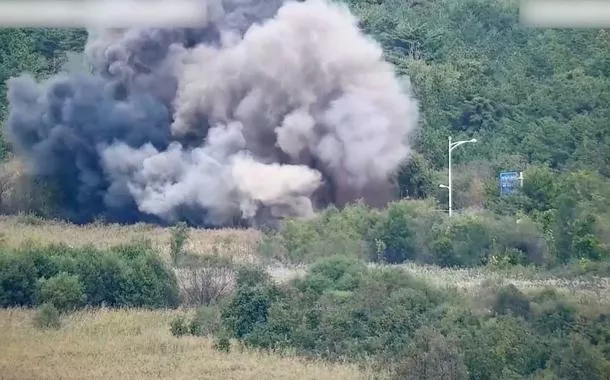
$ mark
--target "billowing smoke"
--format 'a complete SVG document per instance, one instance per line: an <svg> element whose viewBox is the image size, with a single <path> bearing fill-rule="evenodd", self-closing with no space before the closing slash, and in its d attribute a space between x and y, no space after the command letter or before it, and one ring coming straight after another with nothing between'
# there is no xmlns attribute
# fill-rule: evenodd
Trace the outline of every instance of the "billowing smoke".
<svg viewBox="0 0 610 380"><path fill-rule="evenodd" d="M373 203L383 203L391 196L390 176L409 154L409 139L418 122L417 104L395 75L392 66L385 62L379 45L359 31L356 20L345 7L318 0L299 2L272 0L203 0L209 20L198 29L136 29L91 31L85 52L93 73L66 73L39 84L28 75L9 80L10 115L8 127L16 152L27 160L34 174L51 180L57 187L62 216L76 222L87 222L98 215L117 222L153 221L165 224L184 219L198 225L218 226L293 216L308 217L318 207L330 203L340 204L361 198Z"/></svg>

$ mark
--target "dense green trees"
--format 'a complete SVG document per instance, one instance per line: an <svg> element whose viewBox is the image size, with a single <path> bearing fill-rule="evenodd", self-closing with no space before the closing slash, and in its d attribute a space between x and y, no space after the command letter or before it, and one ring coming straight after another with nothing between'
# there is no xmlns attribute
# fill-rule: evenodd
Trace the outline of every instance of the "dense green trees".
<svg viewBox="0 0 610 380"><path fill-rule="evenodd" d="M303 276L280 286L261 274L256 281L249 281L253 273L238 273L236 292L214 310L206 306L190 321L182 317L175 320L170 328L175 335L216 333L224 351L231 348L229 338L234 338L245 346L335 360L362 361L373 363L396 379L539 379L546 378L577 379L604 379L610 375L609 346L607 314L585 306L547 289L524 294L513 286L483 285L470 294L462 294L449 289L439 289L416 279L396 268L367 268L363 262L346 257L338 256L318 262Z"/></svg>

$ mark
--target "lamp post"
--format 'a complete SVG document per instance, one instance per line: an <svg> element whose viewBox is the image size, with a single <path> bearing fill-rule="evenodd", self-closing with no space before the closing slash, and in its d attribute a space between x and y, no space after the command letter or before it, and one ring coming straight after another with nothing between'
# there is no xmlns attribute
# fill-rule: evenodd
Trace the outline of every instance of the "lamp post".
<svg viewBox="0 0 610 380"><path fill-rule="evenodd" d="M451 154L452 150L461 145L467 143L474 143L478 141L475 139L458 141L453 143L450 135L447 141L449 141L448 146L448 185L443 185L442 183L439 187L448 189L449 195L449 216L452 217L452 165Z"/></svg>

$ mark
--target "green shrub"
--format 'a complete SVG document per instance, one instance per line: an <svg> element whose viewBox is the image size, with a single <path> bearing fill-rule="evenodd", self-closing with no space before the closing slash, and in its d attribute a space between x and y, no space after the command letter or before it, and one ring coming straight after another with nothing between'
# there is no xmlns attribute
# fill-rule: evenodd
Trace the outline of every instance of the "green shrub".
<svg viewBox="0 0 610 380"><path fill-rule="evenodd" d="M190 333L188 324L185 317L183 316L178 316L173 319L170 324L170 330L173 336L179 337L187 335Z"/></svg>
<svg viewBox="0 0 610 380"><path fill-rule="evenodd" d="M443 266L460 266L471 267L483 264L486 258L492 249L493 245L493 234L488 224L488 221L479 216L474 216L467 215L451 218L444 233L444 237L446 241L450 242L450 249L435 256L444 258L439 264Z"/></svg>
<svg viewBox="0 0 610 380"><path fill-rule="evenodd" d="M372 247L376 252L378 242L382 242L383 250L382 256L384 260L389 263L400 263L409 260L414 260L417 255L418 247L416 243L416 215L412 206L409 202L398 202L388 205L387 213L374 227L369 236L369 241Z"/></svg>
<svg viewBox="0 0 610 380"><path fill-rule="evenodd" d="M358 287L360 281L363 277L363 274L366 270L366 265L361 261L356 261L345 256L336 256L321 261L315 264L310 268L308 276L301 280L296 280L295 285L305 292L312 292L320 294L330 290L347 291L352 291Z"/></svg>
<svg viewBox="0 0 610 380"><path fill-rule="evenodd" d="M45 303L39 307L34 316L33 319L34 326L38 328L45 329L49 328L52 329L57 329L61 327L60 311L53 305L49 303Z"/></svg>
<svg viewBox="0 0 610 380"><path fill-rule="evenodd" d="M413 340L409 343L403 359L395 363L390 364L393 379L433 380L438 379L447 379L464 380L468 378L468 370L464 362L463 354L460 349L459 344L459 340L454 337L446 337L433 328L425 327L416 332Z"/></svg>
<svg viewBox="0 0 610 380"><path fill-rule="evenodd" d="M361 259L367 256L366 236L379 215L361 203L356 203L345 207L341 210L331 206L320 213L316 218L309 220L288 219L283 222L279 231L266 233L260 248L263 254L268 257L298 263L303 262L310 263L325 257L336 255L346 255L356 259Z"/></svg>
<svg viewBox="0 0 610 380"><path fill-rule="evenodd" d="M40 287L39 302L43 304L47 303L51 304L61 312L67 312L72 311L83 305L86 298L83 284L77 276L65 273L61 273L48 279L42 279L40 282Z"/></svg>
<svg viewBox="0 0 610 380"><path fill-rule="evenodd" d="M268 313L269 308L274 300L275 296L274 292L271 286L259 285L254 287L244 286L239 286L234 297L230 301L223 309L221 316L224 326L236 337L242 339L247 337L254 329L260 325L264 325L267 321Z"/></svg>
<svg viewBox="0 0 610 380"><path fill-rule="evenodd" d="M40 286L47 283L44 298L56 291L60 292L67 291L70 281L65 278L73 276L78 278L85 296L84 302L79 304L97 306L103 304L116 307L126 306L130 307L176 307L179 303L179 290L175 274L152 249L149 244L135 243L121 246L105 251L90 247L73 248L63 245L53 245L43 246L31 245L15 250L0 250L0 307L19 306L32 306L38 303ZM61 274L60 280L46 281ZM62 286L66 287L61 291L57 289Z"/></svg>
<svg viewBox="0 0 610 380"><path fill-rule="evenodd" d="M529 318L531 313L530 302L528 298L512 284L500 288L497 293L492 306L492 310L499 315L511 315L520 316L524 318Z"/></svg>
<svg viewBox="0 0 610 380"><path fill-rule="evenodd" d="M124 290L124 283L127 276L127 264L125 260L121 260L118 256L101 252L95 249L90 249L84 246L76 256L76 270L84 285L87 296L87 304L94 306L105 305L111 307L121 306L121 295Z"/></svg>
<svg viewBox="0 0 610 380"><path fill-rule="evenodd" d="M606 358L585 339L578 334L574 334L569 337L568 344L564 344L558 345L550 361L551 366L560 379L586 379L597 380L608 379L610 375L610 361Z"/></svg>
<svg viewBox="0 0 610 380"><path fill-rule="evenodd" d="M215 349L221 352L225 352L226 353L230 352L231 342L230 343L230 338L226 335L220 335L215 339L214 346Z"/></svg>
<svg viewBox="0 0 610 380"><path fill-rule="evenodd" d="M207 336L215 334L221 330L222 324L220 310L218 307L208 306L203 306L197 310L196 314L189 324L189 333L196 336Z"/></svg>
<svg viewBox="0 0 610 380"><path fill-rule="evenodd" d="M21 306L31 306L35 304L38 294L38 275L36 265L24 256L12 252L2 251L0 254L0 307Z"/></svg>
<svg viewBox="0 0 610 380"><path fill-rule="evenodd" d="M345 357L354 359L371 354L379 354L379 350L397 353L404 348L408 335L418 329L426 319L425 315L433 310L442 299L435 291L400 270L367 269L363 262L351 262L347 257L332 257L314 265L304 279L295 279L288 285L280 287L263 283L239 286L237 292L223 308L222 321L226 331L249 346L275 350L293 347L299 352L314 356L319 355L331 359Z"/></svg>
<svg viewBox="0 0 610 380"><path fill-rule="evenodd" d="M188 240L189 236L188 234L189 232L188 226L183 222L179 223L171 229L170 248L170 255L174 264L174 265L178 265L181 258L185 255L184 248Z"/></svg>
<svg viewBox="0 0 610 380"><path fill-rule="evenodd" d="M217 342L229 343L229 338L235 338L246 346L282 352L291 352L309 357L343 361L374 361L378 367L390 371L394 378L499 378L532 378L542 375L556 377L560 373L576 373L598 375L606 369L603 355L610 350L606 316L592 310L579 315L556 292L544 291L528 297L513 285L488 287L482 304L478 294L473 298L433 287L398 268L378 267L369 268L362 262L353 261L348 257L334 256L314 264L303 278L297 278L283 285L274 285L262 274L255 270L243 271L237 290L221 308L220 324L204 331L217 331ZM560 364L558 345L570 345L569 335L577 333L589 340L571 349L592 352L594 359L576 361L568 367ZM203 321L217 321L213 309L202 309ZM194 333L202 324L192 322ZM466 305L478 305L472 311Z"/></svg>
<svg viewBox="0 0 610 380"><path fill-rule="evenodd" d="M271 279L265 268L258 266L247 265L243 265L238 268L236 275L236 283L238 287L255 287L259 285L264 285L269 283Z"/></svg>
<svg viewBox="0 0 610 380"><path fill-rule="evenodd" d="M575 307L572 306L560 299L553 300L549 299L535 305L534 308L535 325L537 330L546 333L562 333L570 330L574 325L577 315Z"/></svg>

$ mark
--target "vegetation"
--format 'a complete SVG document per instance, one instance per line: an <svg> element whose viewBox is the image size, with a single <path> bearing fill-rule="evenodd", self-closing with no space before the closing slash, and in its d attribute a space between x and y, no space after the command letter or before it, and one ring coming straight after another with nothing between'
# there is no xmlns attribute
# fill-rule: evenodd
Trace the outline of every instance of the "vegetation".
<svg viewBox="0 0 610 380"><path fill-rule="evenodd" d="M24 245L33 243L38 244L56 244L68 243L73 247L92 246L104 251L125 243L147 241L154 250L159 252L164 259L171 261L170 251L172 239L172 230L157 226L145 224L128 225L110 224L102 224L76 225L54 220L47 220L27 214L13 216L0 216L0 243L12 249L18 249ZM256 254L261 236L260 232L255 230L219 229L215 230L189 229L188 238L183 248L185 252L199 255L214 254L240 261L246 261L248 257Z"/></svg>
<svg viewBox="0 0 610 380"><path fill-rule="evenodd" d="M44 303L46 304L41 305L34 316L33 321L34 325L39 328L44 329L59 329L61 326L60 312L56 307L49 303Z"/></svg>
<svg viewBox="0 0 610 380"><path fill-rule="evenodd" d="M82 305L98 306L105 305L115 307L176 307L179 301L179 292L174 272L145 244L131 244L117 247L105 252L91 247L71 248L65 245L37 246L25 247L21 249L0 251L0 307L32 306L48 302L60 311L71 311Z"/></svg>
<svg viewBox="0 0 610 380"><path fill-rule="evenodd" d="M213 348L213 339L197 337L174 338L170 333L167 325L180 311L130 309L126 310L103 309L81 311L64 316L61 329L36 329L31 327L34 311L19 309L0 310L0 372L4 378L15 379L52 378L123 379L210 379L227 378L239 380L254 379L287 379L291 380L314 379L331 379L336 380L369 379L373 377L372 372L360 369L353 365L329 364L322 361L306 361L293 355L281 357L248 350L234 350L228 355Z"/></svg>
<svg viewBox="0 0 610 380"><path fill-rule="evenodd" d="M0 307L35 307L38 310L0 309L0 372L10 377L111 377L110 369L120 367L121 377L205 377L356 378L358 372L399 379L610 379L610 129L610 35L607 30L529 29L519 24L516 0L443 0L433 1L375 0L344 0L361 19L360 27L383 45L385 54L401 75L408 76L423 113L421 130L413 141L414 152L395 175L395 190L401 199L377 210L356 202L340 210L331 206L311 220L286 220L274 231L235 230L201 231L178 225L170 229L146 225L102 225L76 226L46 219L53 216L54 187L26 174L0 132L0 213L14 215L0 218ZM81 52L87 35L81 30L38 29L5 29L0 31L0 93L6 90L5 80L26 70L43 78L60 71L72 52ZM447 137L480 141L453 152L454 217L447 216L447 191L437 186L446 180ZM524 185L512 196L500 196L497 174L502 171L523 171ZM7 117L6 97L0 97L0 121ZM109 311L104 306L158 309ZM279 262L283 265L262 270L255 265ZM254 351L270 351L290 357L283 359ZM295 264L307 264L301 272L285 269ZM296 357L316 358L314 364L301 362ZM56 345L56 339L73 343ZM271 273L279 267L286 274Z"/></svg>
<svg viewBox="0 0 610 380"><path fill-rule="evenodd" d="M362 204L349 205L342 211L332 208L325 210L317 217L309 221L288 220L278 231L267 233L261 244L261 251L265 256L287 262L313 262L321 258L337 254L378 262L393 263L413 262L437 265L443 267L471 267L484 266L498 270L518 266L530 266L540 269L549 269L570 266L582 274L587 272L607 276L609 251L602 225L596 225L595 217L591 214L573 221L540 223L536 216L522 214L505 215L484 210L472 210L449 217L437 209L433 202L412 200L391 203L385 210L370 209ZM531 200L525 195L520 195L524 203ZM552 218L547 211L544 218Z"/></svg>
<svg viewBox="0 0 610 380"><path fill-rule="evenodd" d="M435 288L397 269L387 268L368 269L363 262L336 256L313 265L305 277L281 286L268 280L263 273L242 272L238 275L236 293L219 307L220 324L208 324L218 316L205 308L208 318L195 317L190 323L195 326L201 325L212 326L220 340L225 340L223 350L227 350L227 337L236 339L247 347L260 348L276 352L295 352L303 356L340 361L375 362L380 368L389 369L392 378L435 379L441 378L462 379L571 378L604 379L610 376L610 333L608 321L608 303L601 308L577 306L572 299L560 296L552 288L525 294L512 285L502 286L484 285L473 294L461 294L453 290ZM189 334L188 322L181 317L172 324L172 333L179 336Z"/></svg>

